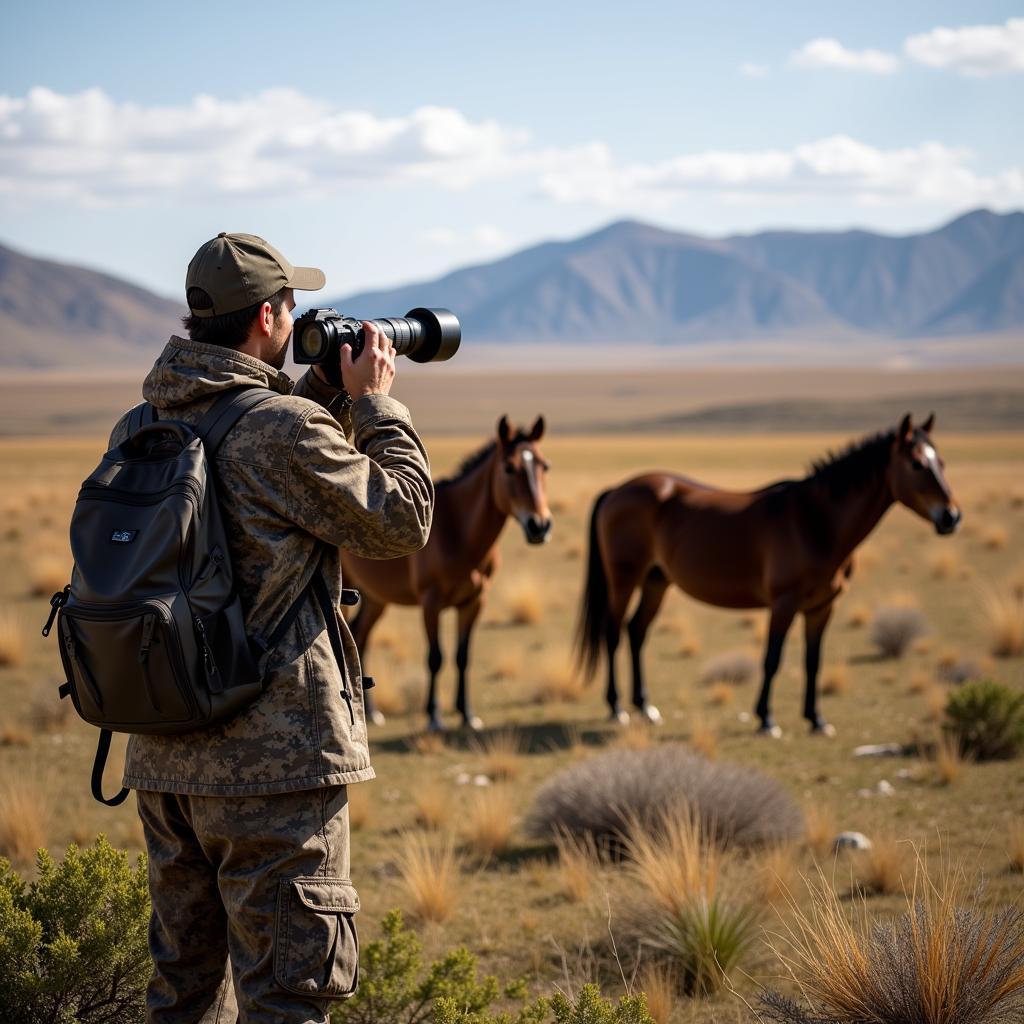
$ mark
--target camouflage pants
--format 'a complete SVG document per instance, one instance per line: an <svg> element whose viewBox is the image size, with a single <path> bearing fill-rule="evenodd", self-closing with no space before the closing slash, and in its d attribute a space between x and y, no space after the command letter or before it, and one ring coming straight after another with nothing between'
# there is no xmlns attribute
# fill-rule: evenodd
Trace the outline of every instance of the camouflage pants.
<svg viewBox="0 0 1024 1024"><path fill-rule="evenodd" d="M147 843L152 913L148 940L155 967L147 995L148 1024L226 1024L237 1020L243 1024L324 1024L330 1001L353 994L358 978L358 944L354 919L359 899L348 878L350 859L347 789L340 786L282 794L239 797L193 796L138 790L137 801Z"/></svg>

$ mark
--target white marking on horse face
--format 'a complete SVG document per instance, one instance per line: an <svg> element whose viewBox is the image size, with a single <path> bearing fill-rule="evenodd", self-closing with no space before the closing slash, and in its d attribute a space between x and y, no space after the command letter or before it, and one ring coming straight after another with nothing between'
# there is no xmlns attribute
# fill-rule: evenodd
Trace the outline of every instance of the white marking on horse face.
<svg viewBox="0 0 1024 1024"><path fill-rule="evenodd" d="M925 461L934 465L937 458L937 451L929 444L925 443L922 447L922 450Z"/></svg>
<svg viewBox="0 0 1024 1024"><path fill-rule="evenodd" d="M526 449L520 454L525 464L529 464L533 462L535 457L532 451Z"/></svg>

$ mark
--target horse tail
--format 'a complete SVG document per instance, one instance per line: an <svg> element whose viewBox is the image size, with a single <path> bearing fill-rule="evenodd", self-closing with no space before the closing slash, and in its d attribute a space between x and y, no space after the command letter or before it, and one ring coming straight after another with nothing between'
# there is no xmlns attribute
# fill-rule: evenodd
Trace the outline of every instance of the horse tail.
<svg viewBox="0 0 1024 1024"><path fill-rule="evenodd" d="M590 521L588 565L586 579L579 610L576 635L576 660L578 668L583 672L586 680L592 679L597 667L608 618L608 584L597 535L597 516L602 503L611 492L607 490L599 494L593 505Z"/></svg>

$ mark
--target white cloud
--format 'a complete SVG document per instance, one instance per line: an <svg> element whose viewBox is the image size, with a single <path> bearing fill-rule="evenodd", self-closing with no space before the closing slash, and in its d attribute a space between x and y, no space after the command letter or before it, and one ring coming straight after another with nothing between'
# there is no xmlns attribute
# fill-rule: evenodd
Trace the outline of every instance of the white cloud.
<svg viewBox="0 0 1024 1024"><path fill-rule="evenodd" d="M816 38L806 43L800 48L792 53L789 59L789 66L810 69L837 69L882 75L893 74L899 67L899 59L894 55L873 49L851 50L847 48L834 38Z"/></svg>
<svg viewBox="0 0 1024 1024"><path fill-rule="evenodd" d="M965 75L986 76L999 73L1024 71L1024 18L1011 18L1003 25L968 26L954 29L938 27L928 32L908 37L904 44L904 52L909 59L936 68L954 70Z"/></svg>
<svg viewBox="0 0 1024 1024"><path fill-rule="evenodd" d="M740 74L746 77L759 78L765 77L769 74L769 70L767 66L750 62L744 62L740 64L738 69Z"/></svg>
<svg viewBox="0 0 1024 1024"><path fill-rule="evenodd" d="M471 248L477 251L495 249L509 244L509 239L501 229L493 225L484 223L460 233L448 227L437 227L423 232L420 236L421 241L432 247L443 248Z"/></svg>

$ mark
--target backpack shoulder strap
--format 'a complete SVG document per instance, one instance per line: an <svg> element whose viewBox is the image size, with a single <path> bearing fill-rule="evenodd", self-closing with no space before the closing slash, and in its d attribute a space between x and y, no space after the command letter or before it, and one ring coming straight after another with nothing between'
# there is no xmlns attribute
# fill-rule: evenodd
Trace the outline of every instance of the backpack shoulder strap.
<svg viewBox="0 0 1024 1024"><path fill-rule="evenodd" d="M151 424L157 420L157 415L154 407L149 402L143 402L131 409L128 414L127 427L128 436L131 436L142 427Z"/></svg>
<svg viewBox="0 0 1024 1024"><path fill-rule="evenodd" d="M212 458L228 433L246 411L276 396L276 392L256 386L243 386L227 391L218 397L196 426L194 431L202 440L208 457Z"/></svg>

